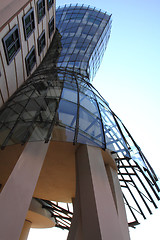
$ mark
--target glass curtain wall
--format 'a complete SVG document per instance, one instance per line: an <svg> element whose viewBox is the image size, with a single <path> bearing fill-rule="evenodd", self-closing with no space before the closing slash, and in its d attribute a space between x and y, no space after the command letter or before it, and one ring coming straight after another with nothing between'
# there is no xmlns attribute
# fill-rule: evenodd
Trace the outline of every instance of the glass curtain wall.
<svg viewBox="0 0 160 240"><path fill-rule="evenodd" d="M87 144L109 150L114 158L117 164L119 178L124 194L125 202L133 218L133 222L138 223L137 219L133 212L138 211L145 219L145 216L133 194L132 188L136 189L141 200L146 207L147 201L156 207L155 201L148 192L148 187L154 194L156 199L159 199L158 192L159 188L156 182L158 180L152 168L129 132L121 121L111 109L107 102L90 83L99 67L101 61L110 35L111 23L111 15L103 12L94 8L83 6L74 6L70 5L58 8L56 12L57 26L57 30L46 56L40 65L32 75L18 90L3 107L0 111L0 145L3 150L7 145L18 144L24 144L29 141L63 141L67 142ZM136 181L139 181L142 187L139 174L146 180L149 187L143 186L143 191L138 191ZM133 201L133 207L130 206L131 198ZM143 195L147 195L146 199ZM136 175L136 180L133 179Z"/></svg>

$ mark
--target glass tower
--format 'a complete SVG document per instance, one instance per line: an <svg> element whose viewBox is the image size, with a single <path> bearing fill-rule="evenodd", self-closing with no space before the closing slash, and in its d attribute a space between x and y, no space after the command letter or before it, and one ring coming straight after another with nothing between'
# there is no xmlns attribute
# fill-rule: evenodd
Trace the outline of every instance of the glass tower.
<svg viewBox="0 0 160 240"><path fill-rule="evenodd" d="M111 22L111 15L91 7L70 5L58 8L56 13L57 25L56 33L44 60L28 80L18 90L3 107L0 112L0 141L1 149L4 149L7 145L18 144L24 144L29 141L60 141L86 144L109 150L117 163L119 180L124 194L124 200L131 216L130 226L138 224L138 220L135 212L137 212L145 218L143 207L151 213L150 205L156 206L155 200L159 198L158 193L159 189L156 181L158 180L153 170L141 150L132 137L122 122L112 110L107 102L93 86L91 82L97 72L110 36ZM139 202L133 193L133 188L140 200ZM141 185L141 190L137 187L137 183ZM147 188L143 182L142 178L147 183Z"/></svg>

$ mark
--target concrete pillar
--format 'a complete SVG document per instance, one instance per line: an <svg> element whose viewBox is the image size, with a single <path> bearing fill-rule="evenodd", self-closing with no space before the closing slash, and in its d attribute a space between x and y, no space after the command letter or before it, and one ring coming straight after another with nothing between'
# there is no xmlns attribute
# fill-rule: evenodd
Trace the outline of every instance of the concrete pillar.
<svg viewBox="0 0 160 240"><path fill-rule="evenodd" d="M82 229L81 216L80 201L79 190L78 177L78 173L77 171L76 182L76 197L73 202L74 213L73 216L71 226L69 231L67 240L80 240L84 239L82 237Z"/></svg>
<svg viewBox="0 0 160 240"><path fill-rule="evenodd" d="M129 232L128 224L126 214L123 198L123 197L120 185L117 174L117 172L108 165L106 167L107 173L109 180L112 192L113 197L114 199L118 217L121 230L123 237L124 240L128 240L130 239Z"/></svg>
<svg viewBox="0 0 160 240"><path fill-rule="evenodd" d="M28 236L32 223L30 221L26 220L25 220L21 234L19 240L27 240Z"/></svg>
<svg viewBox="0 0 160 240"><path fill-rule="evenodd" d="M119 222L119 218L117 212L117 207L116 207L106 170L100 149L91 146L85 145L81 145L76 152L76 161L77 187L76 198L78 197L78 201L75 200L74 211L74 215L72 223L70 230L74 232L74 234L69 233L68 240L86 240L90 239L95 240L124 240L121 227Z"/></svg>
<svg viewBox="0 0 160 240"><path fill-rule="evenodd" d="M47 152L49 143L37 142L29 142L25 147L15 166L6 183L0 194L0 239L7 240L18 240L20 236L25 219L35 188L40 172L45 156Z"/></svg>

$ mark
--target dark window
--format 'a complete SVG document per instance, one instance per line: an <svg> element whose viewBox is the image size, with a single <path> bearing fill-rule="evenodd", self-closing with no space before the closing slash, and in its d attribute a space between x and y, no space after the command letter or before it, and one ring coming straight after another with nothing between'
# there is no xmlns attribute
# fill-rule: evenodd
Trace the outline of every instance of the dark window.
<svg viewBox="0 0 160 240"><path fill-rule="evenodd" d="M4 48L7 62L8 66L12 60L15 56L19 50L20 48L20 41L19 36L18 25L17 25L3 38L2 42L3 41Z"/></svg>
<svg viewBox="0 0 160 240"><path fill-rule="evenodd" d="M45 0L39 0L37 3L37 9L38 23L39 23L45 14Z"/></svg>
<svg viewBox="0 0 160 240"><path fill-rule="evenodd" d="M44 30L40 36L39 35L38 42L38 54L40 55L46 44L45 37L45 32Z"/></svg>
<svg viewBox="0 0 160 240"><path fill-rule="evenodd" d="M50 38L54 30L54 15L49 22L48 24L49 32L49 36Z"/></svg>
<svg viewBox="0 0 160 240"><path fill-rule="evenodd" d="M26 39L30 36L33 31L35 27L34 18L34 12L32 8L23 18L23 23L24 29L25 39Z"/></svg>
<svg viewBox="0 0 160 240"><path fill-rule="evenodd" d="M34 66L36 62L35 48L33 46L32 48L28 54L25 59L26 63L27 77L29 75Z"/></svg>
<svg viewBox="0 0 160 240"><path fill-rule="evenodd" d="M47 0L48 11L50 9L54 2L54 0Z"/></svg>

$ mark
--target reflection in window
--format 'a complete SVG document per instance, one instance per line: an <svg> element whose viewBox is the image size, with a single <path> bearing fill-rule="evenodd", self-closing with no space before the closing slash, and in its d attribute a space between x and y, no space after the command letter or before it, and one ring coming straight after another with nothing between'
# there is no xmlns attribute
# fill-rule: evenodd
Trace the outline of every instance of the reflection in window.
<svg viewBox="0 0 160 240"><path fill-rule="evenodd" d="M13 59L20 49L20 41L19 36L18 25L17 25L3 38L3 42L6 58L8 66Z"/></svg>
<svg viewBox="0 0 160 240"><path fill-rule="evenodd" d="M54 2L54 0L47 0L47 4L48 10L50 9Z"/></svg>
<svg viewBox="0 0 160 240"><path fill-rule="evenodd" d="M45 0L38 0L37 5L37 11L38 23L39 23L45 14Z"/></svg>
<svg viewBox="0 0 160 240"><path fill-rule="evenodd" d="M61 97L67 100L72 102L77 103L77 91L74 91L70 89L64 88L63 89L62 96Z"/></svg>
<svg viewBox="0 0 160 240"><path fill-rule="evenodd" d="M54 15L49 22L48 25L49 33L49 37L51 37L51 36L54 31Z"/></svg>
<svg viewBox="0 0 160 240"><path fill-rule="evenodd" d="M89 135L102 142L103 140L103 135L101 122L98 118L91 114L87 111L81 107L80 106L79 113L79 128L83 131L87 133Z"/></svg>
<svg viewBox="0 0 160 240"><path fill-rule="evenodd" d="M30 36L33 31L35 27L34 18L34 11L32 8L23 18L23 23L24 29L25 39L26 39Z"/></svg>
<svg viewBox="0 0 160 240"><path fill-rule="evenodd" d="M70 102L66 101L62 99L60 102L58 111L59 115L59 124L67 125L67 126L71 127L75 127L76 123L77 113L77 105Z"/></svg>
<svg viewBox="0 0 160 240"><path fill-rule="evenodd" d="M84 95L86 94L79 93L80 103L81 107L82 106L95 115L99 117L99 113L96 101L88 96Z"/></svg>
<svg viewBox="0 0 160 240"><path fill-rule="evenodd" d="M35 65L36 63L36 58L35 49L33 46L32 48L28 54L25 59L26 63L27 77L31 72L31 71Z"/></svg>
<svg viewBox="0 0 160 240"><path fill-rule="evenodd" d="M43 31L39 37L38 40L38 51L39 57L44 48L46 44L45 35L45 31Z"/></svg>

